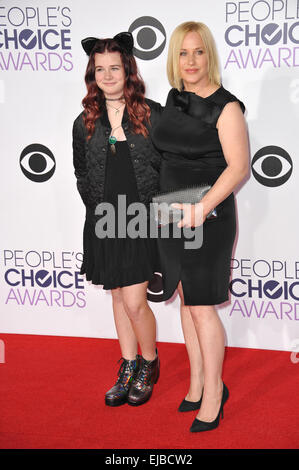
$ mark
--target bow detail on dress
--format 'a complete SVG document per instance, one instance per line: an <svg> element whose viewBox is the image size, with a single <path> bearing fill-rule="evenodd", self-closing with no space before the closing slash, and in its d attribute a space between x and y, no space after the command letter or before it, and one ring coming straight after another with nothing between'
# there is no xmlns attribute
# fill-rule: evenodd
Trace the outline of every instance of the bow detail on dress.
<svg viewBox="0 0 299 470"><path fill-rule="evenodd" d="M189 115L189 116L200 120L204 126L205 125L215 127L215 122L216 116L220 114L222 108L215 101L209 98L203 98L193 92L181 91L176 90L178 89L172 89L170 93L170 101L175 107L179 109L179 111Z"/></svg>
<svg viewBox="0 0 299 470"><path fill-rule="evenodd" d="M187 111L189 107L189 101L190 95L188 92L182 91L180 92L176 89L174 89L173 92L173 101L174 105L180 107L182 111Z"/></svg>

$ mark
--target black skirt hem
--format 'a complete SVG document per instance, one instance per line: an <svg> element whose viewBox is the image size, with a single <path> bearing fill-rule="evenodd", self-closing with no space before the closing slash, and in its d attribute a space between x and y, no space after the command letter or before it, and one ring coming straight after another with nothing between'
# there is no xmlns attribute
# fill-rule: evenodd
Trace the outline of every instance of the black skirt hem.
<svg viewBox="0 0 299 470"><path fill-rule="evenodd" d="M228 301L229 301L229 297L227 294L226 296L215 299L217 300L209 301L205 300L203 301L193 300L188 301L188 297L187 299L185 295L184 297L184 306L209 306L207 305L214 306L219 305ZM163 302L167 301L172 298L177 288L177 287L170 292L164 293L161 301Z"/></svg>
<svg viewBox="0 0 299 470"><path fill-rule="evenodd" d="M108 283L102 280L100 275L99 279L95 280L92 276L87 274L85 270L81 268L80 273L81 275L85 275L86 281L91 282L92 282L93 285L98 286L103 286L103 290L108 290L125 287L138 284L145 282L149 282L152 278L154 274L154 271L152 271L147 274L146 273L134 278L129 279L120 281L116 281L115 283Z"/></svg>

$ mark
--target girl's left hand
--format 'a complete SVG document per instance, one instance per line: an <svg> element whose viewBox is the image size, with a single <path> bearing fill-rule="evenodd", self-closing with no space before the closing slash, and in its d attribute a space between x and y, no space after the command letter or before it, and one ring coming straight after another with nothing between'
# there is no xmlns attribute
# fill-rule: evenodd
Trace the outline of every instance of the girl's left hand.
<svg viewBox="0 0 299 470"><path fill-rule="evenodd" d="M179 221L177 225L179 228L184 227L195 227L199 226L203 224L206 218L203 213L203 205L200 201L200 203L193 204L185 203L181 204L177 203L171 204L172 207L183 210L183 218Z"/></svg>

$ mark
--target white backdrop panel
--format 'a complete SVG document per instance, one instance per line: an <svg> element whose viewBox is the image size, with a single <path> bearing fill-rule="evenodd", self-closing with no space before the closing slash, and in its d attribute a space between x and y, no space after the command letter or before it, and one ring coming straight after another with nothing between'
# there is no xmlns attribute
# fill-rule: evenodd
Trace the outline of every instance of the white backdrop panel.
<svg viewBox="0 0 299 470"><path fill-rule="evenodd" d="M184 4L171 0L144 2L114 0L113 13L105 1L90 0L86 3L73 1L14 1L0 2L0 80L1 138L1 198L2 218L1 241L1 296L0 331L4 333L19 333L116 338L110 293L87 283L78 273L82 257L82 234L85 211L75 186L72 163L71 132L73 121L82 109L80 103L85 93L84 76L87 59L80 45L81 39L88 36L109 37L126 30L137 18L152 17L164 27L166 34L166 46L157 57L147 60L136 58L147 87L147 96L164 104L169 88L166 76L166 58L170 34L179 23L189 20L204 21L214 33L221 62L223 85L245 103L251 150L253 172L244 185L236 191L239 230L232 262L232 290L229 302L217 308L227 333L227 344L231 346L286 350L292 350L299 341L299 319L298 202L297 179L299 92L299 1L267 0L238 2L190 0ZM165 303L151 303L158 325L158 341L183 342L179 313L179 301L176 297ZM144 52L151 56L164 39L163 33L143 18L143 27L134 32L136 47L141 48L146 26L154 31L156 43ZM39 144L31 150L31 159L22 151L33 144Z"/></svg>

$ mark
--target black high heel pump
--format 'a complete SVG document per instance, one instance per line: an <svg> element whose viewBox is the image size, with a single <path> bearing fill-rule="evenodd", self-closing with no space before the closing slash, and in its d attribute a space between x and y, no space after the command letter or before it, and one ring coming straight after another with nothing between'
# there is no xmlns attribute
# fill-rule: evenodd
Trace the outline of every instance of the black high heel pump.
<svg viewBox="0 0 299 470"><path fill-rule="evenodd" d="M178 409L179 412L185 412L198 410L200 408L202 400L202 395L200 399L200 400L195 402L184 399L183 400L180 405ZM202 394L203 396L203 391Z"/></svg>
<svg viewBox="0 0 299 470"><path fill-rule="evenodd" d="M229 392L225 384L223 382L223 390L221 403L219 412L215 420L211 422L206 422L199 420L196 417L192 424L190 430L192 432L200 432L205 431L212 430L218 427L219 424L220 414L223 420L223 407L229 396Z"/></svg>

